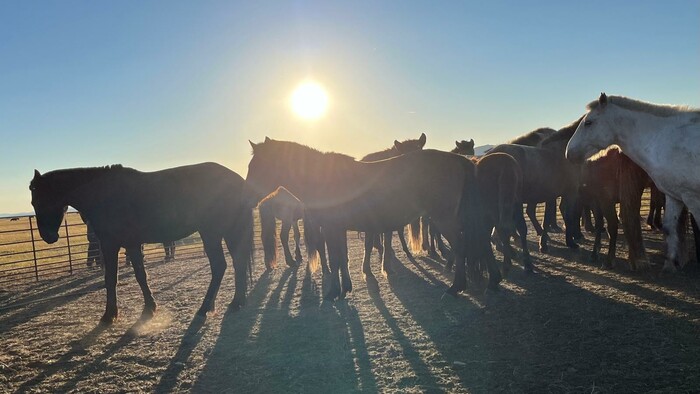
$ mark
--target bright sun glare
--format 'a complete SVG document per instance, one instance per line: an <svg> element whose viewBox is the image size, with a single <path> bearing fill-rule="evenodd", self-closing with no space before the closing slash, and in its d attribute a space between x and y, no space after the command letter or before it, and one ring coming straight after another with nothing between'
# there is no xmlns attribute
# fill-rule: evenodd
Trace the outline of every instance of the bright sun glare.
<svg viewBox="0 0 700 394"><path fill-rule="evenodd" d="M328 105L328 97L324 88L318 83L311 81L307 81L302 83L295 89L290 98L291 108L296 115L307 120L316 120L322 117L326 112Z"/></svg>

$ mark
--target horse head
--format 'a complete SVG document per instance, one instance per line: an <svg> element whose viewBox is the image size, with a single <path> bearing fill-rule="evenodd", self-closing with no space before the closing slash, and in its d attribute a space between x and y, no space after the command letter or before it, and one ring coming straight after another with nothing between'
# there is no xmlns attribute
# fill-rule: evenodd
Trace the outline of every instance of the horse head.
<svg viewBox="0 0 700 394"><path fill-rule="evenodd" d="M452 149L452 153L455 153L467 156L475 156L474 145L474 140L472 139L468 141L464 140L460 141L455 141L456 148Z"/></svg>
<svg viewBox="0 0 700 394"><path fill-rule="evenodd" d="M31 202L35 211L39 232L43 240L50 244L55 243L59 237L58 231L63 220L67 207L64 197L60 191L55 186L51 179L35 170L34 175L29 187L32 197Z"/></svg>
<svg viewBox="0 0 700 394"><path fill-rule="evenodd" d="M599 99L593 102L588 105L588 113L583 117L566 147L566 158L574 162L581 162L608 147L615 144L614 136L612 132L615 128L611 122L613 117L608 116L612 109L608 103L608 98L605 93L601 93Z"/></svg>
<svg viewBox="0 0 700 394"><path fill-rule="evenodd" d="M411 139L400 142L397 140L394 141L394 149L401 155L418 150L422 150L426 142L426 136L423 132L418 139Z"/></svg>
<svg viewBox="0 0 700 394"><path fill-rule="evenodd" d="M286 159L284 149L280 150L275 141L266 136L264 141L260 143L249 142L252 148L252 157L249 163L246 180L252 191L257 197L258 202L281 185L279 178L280 167L283 166Z"/></svg>

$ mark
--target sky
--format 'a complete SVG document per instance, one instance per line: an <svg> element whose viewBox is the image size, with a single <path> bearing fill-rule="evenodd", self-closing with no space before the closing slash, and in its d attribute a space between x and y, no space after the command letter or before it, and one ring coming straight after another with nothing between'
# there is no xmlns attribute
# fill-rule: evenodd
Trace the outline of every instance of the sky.
<svg viewBox="0 0 700 394"><path fill-rule="evenodd" d="M32 211L28 186L35 168L42 172L63 168L119 164L147 171L207 161L219 162L245 177L251 153L248 141L261 142L265 137L292 140L323 150L346 153L356 157L391 146L395 139L416 138L425 131L428 148L451 150L455 140L474 139L477 145L496 144L539 127L560 127L583 115L585 105L603 91L659 103L686 104L700 108L700 3L696 1L461 1L457 2L321 1L196 1L29 1L0 2L0 213ZM303 120L290 111L289 98L296 85L311 78L326 88L330 103L325 117L315 121Z"/></svg>

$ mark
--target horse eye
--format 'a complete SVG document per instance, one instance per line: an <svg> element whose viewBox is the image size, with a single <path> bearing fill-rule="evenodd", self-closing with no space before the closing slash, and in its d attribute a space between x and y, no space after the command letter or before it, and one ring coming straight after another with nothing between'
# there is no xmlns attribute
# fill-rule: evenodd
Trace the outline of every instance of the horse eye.
<svg viewBox="0 0 700 394"><path fill-rule="evenodd" d="M589 126L593 123L592 122L591 120L587 120L584 122L584 126Z"/></svg>

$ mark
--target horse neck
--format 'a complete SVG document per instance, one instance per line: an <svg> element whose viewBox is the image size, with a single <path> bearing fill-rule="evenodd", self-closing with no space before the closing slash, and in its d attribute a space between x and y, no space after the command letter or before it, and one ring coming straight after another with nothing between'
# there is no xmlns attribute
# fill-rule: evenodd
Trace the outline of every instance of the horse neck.
<svg viewBox="0 0 700 394"><path fill-rule="evenodd" d="M94 199L89 195L85 193L85 186L91 183L104 175L107 169L79 169L61 174L60 179L56 179L56 183L59 184L67 204L73 207L79 211L87 211L92 205Z"/></svg>
<svg viewBox="0 0 700 394"><path fill-rule="evenodd" d="M622 152L636 163L643 169L648 172L656 167L660 164L650 152L655 147L658 142L654 141L669 119L642 112L633 111L617 107L615 112L611 121L611 125L613 132L613 143L619 146Z"/></svg>

